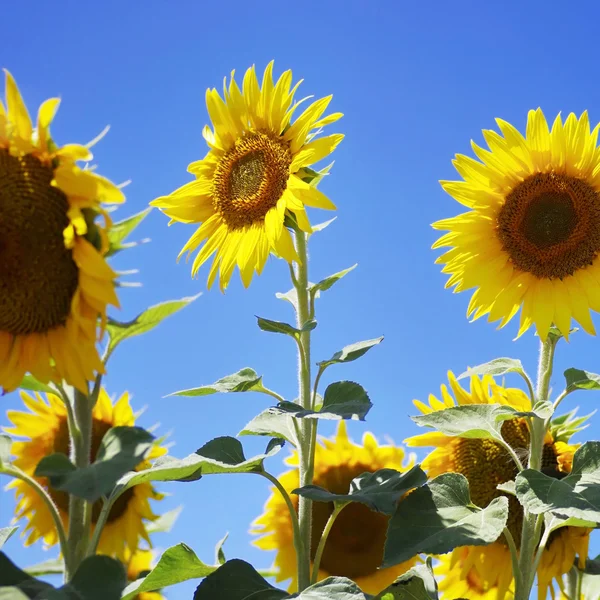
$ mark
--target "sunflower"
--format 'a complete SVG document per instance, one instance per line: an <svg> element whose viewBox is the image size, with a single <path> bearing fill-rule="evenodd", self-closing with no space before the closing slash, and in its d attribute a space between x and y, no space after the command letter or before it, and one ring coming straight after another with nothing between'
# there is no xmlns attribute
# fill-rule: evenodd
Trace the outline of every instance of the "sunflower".
<svg viewBox="0 0 600 600"><path fill-rule="evenodd" d="M463 474L469 482L472 501L478 506L485 507L495 498L504 494L497 489L497 485L516 479L517 468L505 448L491 440L450 437L438 432L429 432L409 438L405 442L412 447L436 447L423 461L422 466L431 478L443 473L454 472ZM476 600L491 600L491 594L498 600L513 593L511 557L503 536L489 546L463 547L455 549L449 557L443 558L437 572L445 579L440 585L446 598L466 597ZM502 404L520 410L530 410L530 399L521 389L505 388L496 384L491 376L471 377L470 391L463 389L452 373L448 373L451 392L446 385L441 385L441 400L431 394L428 404L415 400L416 408L426 414L457 405L488 404ZM576 555L585 560L589 538L589 529L565 527L553 533L543 554L538 570L538 591L540 600L544 598L553 581L557 581L572 568ZM573 455L576 447L554 437L549 431L545 437L542 461L542 472L558 479L571 471ZM517 455L524 455L529 449L529 431L525 419L517 418L503 422L501 431L503 438L514 450ZM508 495L509 511L507 526L518 546L520 542L523 512L515 496Z"/></svg>
<svg viewBox="0 0 600 600"><path fill-rule="evenodd" d="M292 124L292 117L302 101L294 102L294 96L300 81L292 89L292 73L289 69L274 83L272 61L265 70L260 87L254 66L246 70L241 91L232 72L229 88L224 80L223 99L215 88L206 91L207 108L213 127L205 126L203 135L210 149L203 159L190 164L188 170L197 178L168 195L154 200L151 204L160 208L174 222L201 224L183 248L179 256L192 253L204 242L193 263L192 276L216 252L208 278L208 288L212 285L219 271L221 291L226 288L237 263L244 286L248 287L255 271L260 275L271 252L290 262L299 260L290 233L283 222L291 215L299 228L308 234L312 231L305 208L313 207L331 210L336 208L327 197L307 182L311 177L306 168L320 161L332 152L344 137L340 133L314 139L323 126L337 121L343 114L337 112L323 117L332 95L311 103Z"/></svg>
<svg viewBox="0 0 600 600"><path fill-rule="evenodd" d="M42 457L54 453L69 454L69 440L67 414L63 401L57 396L48 393L46 402L38 392L33 396L21 391L22 401L30 412L8 411L8 417L14 427L5 429L9 434L30 438L26 441L12 442L12 454L17 457L13 464L31 476ZM98 552L124 560L126 553L137 549L140 537L150 544L144 521L158 518L150 508L149 499L158 500L162 498L149 483L143 483L128 490L115 502L101 535ZM58 540L51 516L37 494L26 483L15 479L8 486L15 488L17 500L16 519L25 518L28 522L23 534L29 533L26 540L27 546L42 538L48 547L56 544ZM134 426L135 416L129 403L128 393L124 393L114 405L103 388L93 409L93 429L91 449L91 460L95 459L101 440L110 428L118 426ZM68 511L69 499L67 493L50 489L46 478L36 478L49 492L60 512L64 525L68 528ZM155 444L147 457L136 469L149 468L149 460L165 454L167 450ZM102 503L98 501L92 508L92 523L96 524Z"/></svg>
<svg viewBox="0 0 600 600"><path fill-rule="evenodd" d="M376 594L392 583L399 576L415 564L415 559L390 568L378 569L382 563L388 520L387 516L373 511L358 502L345 507L337 518L330 532L321 561L318 580L331 576L341 576L351 578L367 593ZM348 439L345 422L341 421L334 439L326 439L316 448L314 484L322 487L334 493L347 493L352 479L363 473L390 467L403 472L414 464L414 457L410 456L410 465L402 465L406 454L402 448L391 445L379 446L372 433L364 433L362 447ZM253 524L252 533L262 535L254 544L263 550L276 550L275 566L278 570L277 581L292 579L290 589L296 590L296 555L293 543L292 525L287 507L279 492L274 490L266 504L264 513ZM313 502L312 557L313 557L325 525L333 509L332 503ZM285 463L297 467L280 476L279 481L288 493L299 487L298 456L295 452ZM296 508L298 503L296 494L291 496Z"/></svg>
<svg viewBox="0 0 600 600"><path fill-rule="evenodd" d="M506 325L521 308L519 336L533 324L543 341L553 323L567 338L572 317L590 334L596 334L589 310L600 311L600 148L596 146L600 124L591 131L587 111L578 119L572 112L563 124L559 114L550 129L540 108L529 112L525 137L509 123L496 119L502 135L490 130L482 131L490 151L471 144L480 161L458 154L453 164L465 181L441 181L442 188L471 211L434 223L433 228L448 231L432 247L450 247L436 262L444 264L443 272L451 275L446 287L455 286L455 292L475 288L466 314L476 319L487 314L489 321L501 320L499 327Z"/></svg>
<svg viewBox="0 0 600 600"><path fill-rule="evenodd" d="M115 273L102 258L107 245L105 231L94 219L102 210L99 202L114 203L124 201L123 193L112 183L89 170L82 170L75 162L92 158L88 148L73 143L58 148L49 135L49 127L59 105L57 97L47 100L40 107L35 130L13 77L6 71L6 109L0 100L0 386L7 391L15 389L28 370L40 381L63 379L86 393L88 382L104 369L96 348L98 318L105 319L107 304L119 306L115 290Z"/></svg>
<svg viewBox="0 0 600 600"><path fill-rule="evenodd" d="M128 550L125 555L124 562L126 569L128 582L131 583L146 576L152 569L153 552L149 549L138 548L132 553ZM164 597L158 592L143 592L136 595L134 600L164 600Z"/></svg>

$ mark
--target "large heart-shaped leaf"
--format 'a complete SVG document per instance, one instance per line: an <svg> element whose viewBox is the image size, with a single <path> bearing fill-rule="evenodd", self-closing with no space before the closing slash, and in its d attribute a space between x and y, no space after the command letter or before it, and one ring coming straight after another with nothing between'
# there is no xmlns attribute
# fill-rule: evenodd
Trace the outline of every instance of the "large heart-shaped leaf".
<svg viewBox="0 0 600 600"><path fill-rule="evenodd" d="M591 522L600 523L600 442L587 442L575 452L571 474L564 478L559 480L534 470L528 469L519 473L516 479L516 491L519 501L531 512L535 514L545 514L549 512L561 518L573 518Z"/></svg>
<svg viewBox="0 0 600 600"><path fill-rule="evenodd" d="M316 485L310 485L294 490L292 493L306 497L314 501L327 502L333 502L337 504L345 504L351 502L358 502L366 505L373 510L390 515L395 511L398 501L410 490L424 484L428 478L420 466L416 465L404 474L392 469L381 469L372 473L366 472L353 479L350 484L349 494L336 494Z"/></svg>
<svg viewBox="0 0 600 600"><path fill-rule="evenodd" d="M485 545L494 542L502 533L508 517L508 499L504 497L496 498L486 508L477 508L471 501L467 479L461 474L447 473L439 476L426 485L416 489L398 504L396 511L390 520L384 554L384 567L392 566L403 562L421 553L434 554L442 554L461 546Z"/></svg>
<svg viewBox="0 0 600 600"><path fill-rule="evenodd" d="M97 455L96 461L88 467L78 469L71 462L66 455L58 453L44 457L38 464L34 475L49 478L51 487L94 502L103 496L109 495L118 480L126 473L132 470L141 463L152 446L154 438L150 433L139 427L120 426L109 429L102 440Z"/></svg>
<svg viewBox="0 0 600 600"><path fill-rule="evenodd" d="M195 453L181 459L168 456L164 456L157 459L151 468L126 474L119 481L111 497L114 498L133 486L152 481L193 481L198 479L202 476L211 474L263 472L263 466L264 460L276 454L282 448L283 440L271 440L265 453L246 459L244 455L242 446L238 439L226 436L217 438L207 443Z"/></svg>

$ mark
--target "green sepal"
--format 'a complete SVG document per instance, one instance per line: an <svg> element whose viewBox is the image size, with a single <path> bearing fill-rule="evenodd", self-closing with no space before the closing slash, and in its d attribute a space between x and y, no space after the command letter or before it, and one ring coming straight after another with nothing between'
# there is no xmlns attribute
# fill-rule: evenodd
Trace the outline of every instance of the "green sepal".
<svg viewBox="0 0 600 600"><path fill-rule="evenodd" d="M140 212L124 219L118 222L113 223L107 232L109 247L106 257L109 258L121 251L149 241L147 238L138 242L132 242L124 243L130 234L135 230L152 210L150 207Z"/></svg>
<svg viewBox="0 0 600 600"><path fill-rule="evenodd" d="M550 423L549 430L555 442L563 442L567 443L575 434L585 429L590 425L587 422L591 416L595 413L595 411L587 415L580 417L576 417L576 414L579 408L577 408L570 412L555 418Z"/></svg>
<svg viewBox="0 0 600 600"><path fill-rule="evenodd" d="M30 374L26 374L21 381L18 387L23 390L38 392L50 393L57 394L57 390L50 385L39 381L34 376Z"/></svg>

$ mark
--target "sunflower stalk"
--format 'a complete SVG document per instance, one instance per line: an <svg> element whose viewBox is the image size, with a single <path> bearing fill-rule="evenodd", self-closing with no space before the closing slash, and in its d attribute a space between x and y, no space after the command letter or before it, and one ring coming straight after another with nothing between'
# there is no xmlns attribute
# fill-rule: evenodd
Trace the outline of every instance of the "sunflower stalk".
<svg viewBox="0 0 600 600"><path fill-rule="evenodd" d="M302 330L306 322L311 318L310 311L310 301L308 287L308 266L307 235L299 229L295 229L295 242L299 260L292 281L296 290L298 299L296 313L298 329ZM298 591L301 592L310 585L310 566L311 544L312 514L312 500L299 495L299 504L298 508L300 541L298 547L302 554L297 557L298 579ZM316 441L316 420L310 419L299 419L299 438L298 442L300 487L312 485L314 472L314 448ZM308 410L312 409L312 394L310 360L310 331L301 331L299 343L298 358L299 396L301 406Z"/></svg>
<svg viewBox="0 0 600 600"><path fill-rule="evenodd" d="M534 515L524 508L524 514L521 538L519 562L520 580L516 580L515 600L528 600L534 583L537 564L535 556L541 533L543 519L543 515ZM535 401L539 402L547 401L549 397L550 380L552 375L555 348L558 338L550 334L540 345ZM532 416L531 421L530 443L528 469L541 470L543 447L547 424L542 418Z"/></svg>
<svg viewBox="0 0 600 600"><path fill-rule="evenodd" d="M68 535L69 569L65 573L65 577L68 581L86 556L91 534L91 515L92 505L84 499L71 495L69 501L69 522ZM77 468L84 468L90 465L90 460L92 433L92 402L89 396L75 389L72 396L73 400L74 430L70 426L71 448L71 459Z"/></svg>

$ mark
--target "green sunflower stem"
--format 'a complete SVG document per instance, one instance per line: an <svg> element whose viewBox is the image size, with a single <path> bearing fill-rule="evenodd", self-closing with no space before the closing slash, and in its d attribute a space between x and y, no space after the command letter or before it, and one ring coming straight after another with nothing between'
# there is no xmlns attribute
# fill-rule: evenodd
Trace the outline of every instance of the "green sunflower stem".
<svg viewBox="0 0 600 600"><path fill-rule="evenodd" d="M86 556L91 534L91 515L92 505L84 499L71 495L69 501L69 513L68 546L70 572L65 575L69 579ZM89 397L78 390L74 390L73 401L74 430L70 431L71 443L71 459L77 468L83 468L89 466L90 462L92 431L92 403Z"/></svg>
<svg viewBox="0 0 600 600"><path fill-rule="evenodd" d="M296 265L295 274L292 280L297 293L297 325L299 330L311 318L308 285L308 266L307 235L296 228L295 235L296 248L300 262ZM298 506L299 530L301 539L298 548L302 551L297 563L298 573L298 591L300 592L307 588L310 584L311 533L312 525L312 501L300 495ZM299 478L301 487L312 484L314 472L314 447L316 440L316 420L310 419L299 419L298 427L299 433L298 447L299 457ZM299 396L301 406L307 409L312 409L310 357L310 331L303 331L300 336L298 360Z"/></svg>
<svg viewBox="0 0 600 600"><path fill-rule="evenodd" d="M311 580L311 585L317 582L321 560L327 541L330 532L334 524L336 519L339 514L347 504L336 505L327 522L322 533L315 555L315 556Z"/></svg>
<svg viewBox="0 0 600 600"><path fill-rule="evenodd" d="M543 515L536 515L524 510L519 559L520 581L516 581L515 600L528 600L535 580L537 562L535 556L541 533L543 520ZM541 342L539 357L535 400L539 402L548 400L549 394L550 381L552 374L555 348L558 340L555 336L549 335L545 341ZM528 465L528 469L541 470L543 449L547 423L542 418L532 417L531 421L530 443Z"/></svg>

